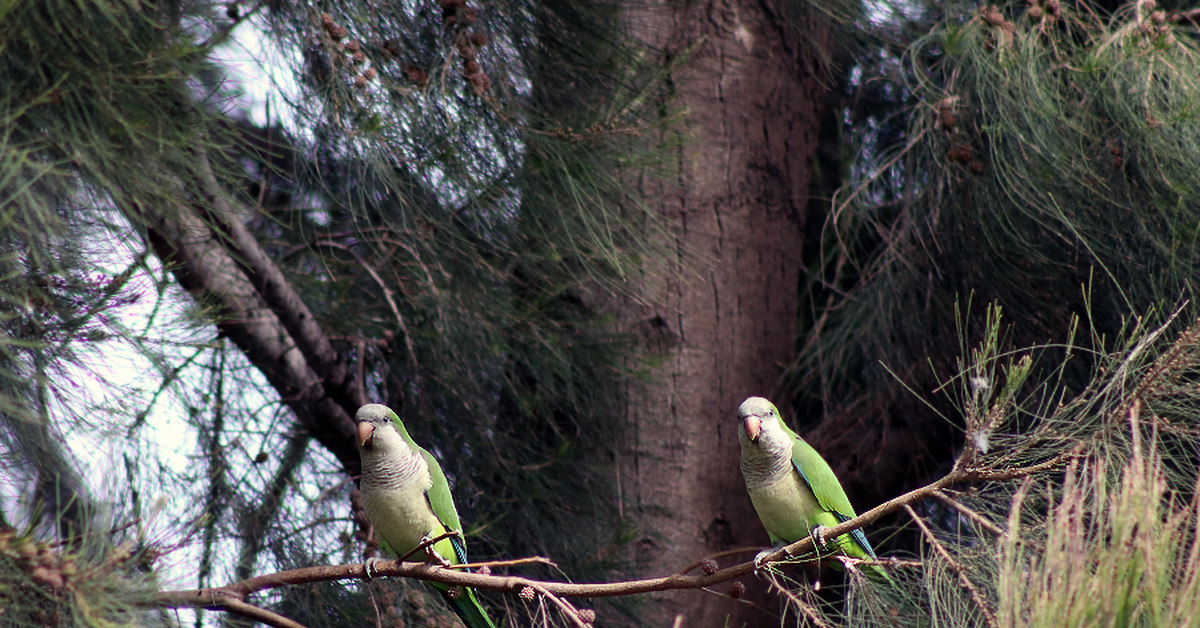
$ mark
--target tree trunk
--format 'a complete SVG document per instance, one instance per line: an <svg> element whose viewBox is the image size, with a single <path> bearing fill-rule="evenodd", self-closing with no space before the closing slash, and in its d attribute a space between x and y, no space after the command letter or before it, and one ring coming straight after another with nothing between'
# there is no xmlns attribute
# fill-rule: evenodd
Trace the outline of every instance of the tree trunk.
<svg viewBox="0 0 1200 628"><path fill-rule="evenodd" d="M631 27L644 42L664 51L675 99L672 108L686 108L685 137L678 150L675 180L647 177L639 183L649 205L656 206L670 227L669 249L679 253L644 269L638 303L628 303L621 314L624 326L657 336L665 359L648 383L630 392L626 418L632 428L619 460L625 509L637 513L644 534L636 550L639 570L646 575L667 574L712 553L735 547L767 545L767 536L750 505L740 473L735 408L748 395L768 395L794 353L804 216L824 90L809 59L825 48L826 31L819 27L797 28L766 8L766 3L640 4L626 13ZM682 626L778 625L778 618L727 599L698 591L655 596L646 625L669 626L682 614ZM802 48L795 43L797 32L811 37ZM751 558L744 554L721 563ZM763 585L747 582L752 592Z"/></svg>

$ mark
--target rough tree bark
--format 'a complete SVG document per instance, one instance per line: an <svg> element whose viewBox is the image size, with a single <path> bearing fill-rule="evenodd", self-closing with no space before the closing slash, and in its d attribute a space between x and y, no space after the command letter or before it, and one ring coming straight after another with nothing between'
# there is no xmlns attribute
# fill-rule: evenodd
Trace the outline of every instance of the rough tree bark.
<svg viewBox="0 0 1200 628"><path fill-rule="evenodd" d="M641 329L663 341L665 361L649 383L630 393L626 417L633 430L619 461L626 512L635 511L646 534L637 549L640 570L657 574L678 569L707 554L739 546L767 544L767 537L750 506L739 471L735 408L746 395L769 395L794 351L804 218L823 93L813 52L826 49L827 30L814 22L801 31L772 11L770 3L744 2L666 3L639 3L626 14L631 28L647 43L664 51L664 65L675 64L688 48L696 47L669 76L676 106L686 107L685 140L677 153L677 179L670 181L648 177L639 183L646 198L667 220L676 257L645 269L639 290L645 304L627 303L622 314L625 328ZM778 619L719 596L691 592L656 595L646 625L669 626L682 614L682 626L777 625ZM801 47L794 39L797 31L810 35Z"/></svg>

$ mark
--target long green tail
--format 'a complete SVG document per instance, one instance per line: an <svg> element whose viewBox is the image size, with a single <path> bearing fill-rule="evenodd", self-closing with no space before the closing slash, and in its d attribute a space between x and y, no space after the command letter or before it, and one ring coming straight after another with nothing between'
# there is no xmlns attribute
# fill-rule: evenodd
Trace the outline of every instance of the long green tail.
<svg viewBox="0 0 1200 628"><path fill-rule="evenodd" d="M496 628L496 626L488 616L479 602L473 589L462 587L457 597L450 600L453 609L468 628Z"/></svg>
<svg viewBox="0 0 1200 628"><path fill-rule="evenodd" d="M860 529L855 529L850 533L844 534L835 541L842 554L855 558L861 559L878 560L872 546ZM868 577L877 580L882 580L896 587L896 582L891 578L886 569L879 565L865 565L862 570ZM843 522L849 519L839 517Z"/></svg>

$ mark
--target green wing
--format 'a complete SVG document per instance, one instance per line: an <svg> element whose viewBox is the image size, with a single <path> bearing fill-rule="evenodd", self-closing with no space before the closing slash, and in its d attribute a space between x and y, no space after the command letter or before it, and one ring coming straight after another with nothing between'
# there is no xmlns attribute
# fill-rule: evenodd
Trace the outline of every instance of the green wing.
<svg viewBox="0 0 1200 628"><path fill-rule="evenodd" d="M452 548L453 556L448 556L444 542L435 543L434 549L453 564L460 564L468 562L465 543L461 534L462 528L445 475L437 462L429 452L418 447L429 468L432 484L431 488L426 492L426 498L435 515L447 531L455 531L461 533L447 538ZM451 606L469 628L495 628L494 624L479 602L473 589L464 587L456 597L450 597Z"/></svg>
<svg viewBox="0 0 1200 628"><path fill-rule="evenodd" d="M792 456L793 466L812 492L821 508L835 516L839 522L844 522L857 516L836 476L828 464L815 449L781 422L784 430L794 441ZM865 557L876 558L875 552L861 529L856 529L851 532L853 538L865 553Z"/></svg>
<svg viewBox="0 0 1200 628"><path fill-rule="evenodd" d="M449 538L453 547L453 556L446 556L444 552L438 551L453 564L458 564L467 562L466 548L461 535L462 528L447 480L440 466L434 457L425 449L418 447L420 453L427 463L432 481L432 486L426 493L427 500L435 515L446 531L455 531L461 534Z"/></svg>
<svg viewBox="0 0 1200 628"><path fill-rule="evenodd" d="M453 499L448 482L437 460L426 450L414 442L397 415L393 411L391 418L397 429L408 444L417 450L426 462L430 474L432 485L425 495L428 504L446 532L453 531L460 533L435 543L432 549L452 564L460 564L468 562L465 542L462 535L462 526ZM463 587L456 596L446 595L454 611L469 628L496 628L494 624L480 603L473 589ZM444 592L448 589L445 584L431 583L432 586Z"/></svg>

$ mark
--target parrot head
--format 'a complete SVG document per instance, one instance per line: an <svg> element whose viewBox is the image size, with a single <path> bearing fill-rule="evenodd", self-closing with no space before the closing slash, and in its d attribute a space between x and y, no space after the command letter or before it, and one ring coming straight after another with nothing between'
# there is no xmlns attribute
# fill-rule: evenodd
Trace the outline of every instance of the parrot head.
<svg viewBox="0 0 1200 628"><path fill-rule="evenodd" d="M385 456L390 453L398 451L406 453L409 448L405 438L397 429L398 419L392 410L382 404L370 404L362 406L357 412L355 418L357 425L357 438L360 450L364 454L371 453Z"/></svg>
<svg viewBox="0 0 1200 628"><path fill-rule="evenodd" d="M777 409L770 401L762 397L753 396L746 399L739 407L737 412L739 421L739 438L744 446L763 445L773 449L785 445L790 446Z"/></svg>

